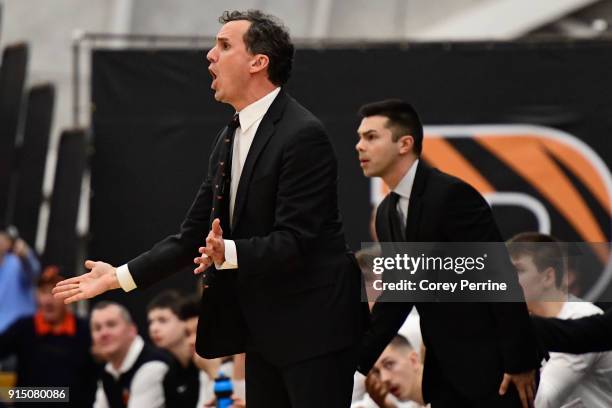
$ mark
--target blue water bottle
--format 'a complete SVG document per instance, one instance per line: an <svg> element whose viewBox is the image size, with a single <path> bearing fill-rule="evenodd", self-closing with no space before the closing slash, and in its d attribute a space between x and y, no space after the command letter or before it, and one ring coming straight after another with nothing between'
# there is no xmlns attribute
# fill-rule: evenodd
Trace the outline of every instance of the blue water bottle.
<svg viewBox="0 0 612 408"><path fill-rule="evenodd" d="M216 405L217 408L229 408L232 404L232 398L233 388L232 384L231 379L221 374L219 377L215 379L214 390L217 402Z"/></svg>

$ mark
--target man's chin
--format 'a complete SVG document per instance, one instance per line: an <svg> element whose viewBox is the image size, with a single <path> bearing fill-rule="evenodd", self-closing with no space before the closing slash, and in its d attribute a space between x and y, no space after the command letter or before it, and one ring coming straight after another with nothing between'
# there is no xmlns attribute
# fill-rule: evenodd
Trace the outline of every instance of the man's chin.
<svg viewBox="0 0 612 408"><path fill-rule="evenodd" d="M116 353L115 350L103 349L105 350L98 350L97 354L103 359L109 362Z"/></svg>
<svg viewBox="0 0 612 408"><path fill-rule="evenodd" d="M378 174L370 170L364 169L363 172L364 176L369 178L378 177Z"/></svg>
<svg viewBox="0 0 612 408"><path fill-rule="evenodd" d="M405 395L406 393L400 390L399 391L393 394L392 394L398 401L403 402L409 401L408 395Z"/></svg>

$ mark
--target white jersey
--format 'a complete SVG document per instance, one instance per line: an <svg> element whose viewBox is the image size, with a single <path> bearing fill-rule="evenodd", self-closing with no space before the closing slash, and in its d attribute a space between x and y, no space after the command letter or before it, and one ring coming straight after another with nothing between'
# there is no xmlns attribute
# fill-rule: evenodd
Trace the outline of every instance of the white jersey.
<svg viewBox="0 0 612 408"><path fill-rule="evenodd" d="M535 401L535 408L583 407L612 407L612 352L577 354L569 354L552 352L549 359L542 368L540 384ZM601 309L589 302L583 301L571 295L569 301L564 304L557 317L561 319L575 319L591 315L603 313Z"/></svg>

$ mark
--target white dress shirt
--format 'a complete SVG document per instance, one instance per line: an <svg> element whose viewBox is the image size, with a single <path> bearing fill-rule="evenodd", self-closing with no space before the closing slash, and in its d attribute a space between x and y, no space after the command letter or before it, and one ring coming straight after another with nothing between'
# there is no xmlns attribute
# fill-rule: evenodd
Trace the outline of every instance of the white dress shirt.
<svg viewBox="0 0 612 408"><path fill-rule="evenodd" d="M130 395L127 408L163 408L165 404L163 385L163 380L168 370L168 365L161 361L151 361L142 365L135 373L130 386ZM133 341L128 351L120 368L116 370L109 361L103 369L116 379L122 374L131 369L142 350L144 346L144 340L138 335ZM102 385L102 381L98 381L98 386L93 408L109 408L110 406Z"/></svg>
<svg viewBox="0 0 612 408"><path fill-rule="evenodd" d="M242 171L255 135L260 124L264 116L279 93L282 88L278 87L263 97L238 112L239 118L240 126L236 131L234 136L232 158L232 174L230 188L230 220L233 218L236 195ZM220 265L214 265L218 269L234 269L238 267L238 263L236 246L234 240L224 240L225 248L225 262ZM117 268L117 278L122 289L127 292L136 288L137 286L130 273L127 263ZM199 254L194 253L194 257Z"/></svg>
<svg viewBox="0 0 612 408"><path fill-rule="evenodd" d="M408 214L409 202L419 160L417 159L411 166L407 172L397 185L392 191L398 194L399 198L397 208L398 213L403 221L403 225L405 226Z"/></svg>
<svg viewBox="0 0 612 408"><path fill-rule="evenodd" d="M535 401L535 408L565 408L582 406L587 407L612 407L612 352L577 354L550 352L550 358L545 364L541 371L541 379ZM574 296L570 296L569 301L565 303L557 317L561 319L574 319L602 313L601 309L589 302L582 301Z"/></svg>

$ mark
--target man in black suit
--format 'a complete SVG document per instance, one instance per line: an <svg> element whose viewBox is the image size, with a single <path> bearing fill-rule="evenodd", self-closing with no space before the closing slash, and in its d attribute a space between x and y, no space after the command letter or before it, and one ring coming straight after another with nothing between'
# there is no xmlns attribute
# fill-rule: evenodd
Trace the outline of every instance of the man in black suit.
<svg viewBox="0 0 612 408"><path fill-rule="evenodd" d="M169 237L118 269L101 262L86 261L91 272L65 281L56 288L57 295L75 301L91 297L113 288L147 287L192 262L199 264L194 272L207 274L198 327L196 350L202 356L208 358L246 352L246 385L249 407L341 407L350 405L353 378L367 306L360 301L360 273L353 256L348 253L337 203L337 164L331 144L319 120L281 89L290 76L294 49L286 29L274 18L257 11L223 13L219 21L223 24L207 57L216 100L229 104L237 111L234 120L215 137L207 175L177 235Z"/></svg>
<svg viewBox="0 0 612 408"><path fill-rule="evenodd" d="M538 338L543 346L547 351L578 354L594 352L603 352L612 350L612 309L609 309L603 314L594 315L577 319L566 319L548 318L532 316L532 320L535 327Z"/></svg>
<svg viewBox="0 0 612 408"><path fill-rule="evenodd" d="M503 242L487 202L477 191L463 181L428 166L419 160L422 148L423 132L419 117L411 105L398 100L388 100L365 105L360 112L363 118L358 130L359 141L356 147L363 172L368 177L381 177L392 191L379 205L376 218L376 229L380 242ZM420 315L423 340L426 348L423 390L424 400L431 403L433 408L450 407L514 407L522 405L526 408L533 401L535 392L535 370L539 365L539 357L525 303L436 303L416 303ZM413 303L383 302L378 301L372 309L372 324L365 336L359 368L366 375L381 352L397 332L412 308ZM519 289L516 278L509 269L505 282Z"/></svg>

